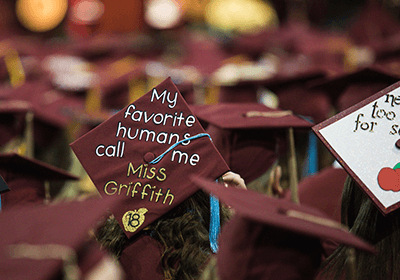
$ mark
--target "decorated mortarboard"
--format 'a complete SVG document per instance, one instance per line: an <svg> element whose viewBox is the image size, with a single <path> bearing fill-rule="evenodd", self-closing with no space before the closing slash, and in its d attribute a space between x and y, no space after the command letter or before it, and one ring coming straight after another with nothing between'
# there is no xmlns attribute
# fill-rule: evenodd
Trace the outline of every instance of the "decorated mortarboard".
<svg viewBox="0 0 400 280"><path fill-rule="evenodd" d="M216 179L225 173L229 169L181 95L169 77L133 103L129 105L72 143L71 147L102 196L122 196L126 198L117 210L113 213L127 236L131 237L189 197L198 190L188 179L189 174L201 174L207 178Z"/></svg>
<svg viewBox="0 0 400 280"><path fill-rule="evenodd" d="M49 190L46 190L46 181L53 181L76 180L79 178L61 169L35 159L31 159L14 153L9 153L5 154L0 154L0 173L10 188L11 191L2 195L2 204L4 211L15 206L21 206L25 204L41 204L50 198L48 194Z"/></svg>
<svg viewBox="0 0 400 280"><path fill-rule="evenodd" d="M294 266L298 266L297 261L304 261L296 254L297 248L302 248L303 252L315 254L316 248L310 247L306 249L309 244L317 246L316 242L304 243L313 239L317 241L327 239L371 253L377 252L373 247L358 237L352 234L342 225L328 218L316 209L301 205L295 204L287 200L274 198L249 190L234 188L229 188L198 176L191 176L193 182L204 190L218 197L221 201L235 210L235 216L223 227L220 239L220 249L217 255L218 272L223 279L256 279L251 277L255 275L259 276L263 273L270 275L274 269L271 265L276 265L280 262L280 268L290 269ZM286 271L280 270L279 279L311 279L313 278L285 277ZM299 270L309 268L310 263L305 262ZM238 225L238 221L242 221L241 227L232 227L232 223ZM261 277L257 279L270 279ZM283 256L288 258L278 259ZM316 272L315 266L312 271Z"/></svg>
<svg viewBox="0 0 400 280"><path fill-rule="evenodd" d="M400 153L398 116L400 112L398 108L400 97L400 83L398 82L384 89L312 128L315 133L338 161L371 199L382 213L385 215L400 207L400 182L399 171Z"/></svg>
<svg viewBox="0 0 400 280"><path fill-rule="evenodd" d="M50 279L57 279L63 274L69 279L86 279L87 273L95 267L106 255L93 245L93 240L90 240L89 231L97 226L107 215L107 210L112 209L117 205L119 198L114 197L105 199L100 198L32 207L27 206L1 213L0 218L1 227L0 232L0 279L35 279L39 280Z"/></svg>

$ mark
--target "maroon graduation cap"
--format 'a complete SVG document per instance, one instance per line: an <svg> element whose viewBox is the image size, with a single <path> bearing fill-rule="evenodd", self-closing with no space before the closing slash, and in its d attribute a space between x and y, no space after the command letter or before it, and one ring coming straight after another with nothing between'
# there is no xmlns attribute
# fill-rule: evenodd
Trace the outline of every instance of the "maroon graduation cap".
<svg viewBox="0 0 400 280"><path fill-rule="evenodd" d="M2 202L3 210L7 210L17 206L20 207L27 204L34 205L43 204L46 200L50 199L49 194L50 190L46 189L46 181L56 181L77 180L77 177L59 168L35 159L31 159L14 153L7 153L5 154L0 154L0 173L10 188L11 191L2 195Z"/></svg>
<svg viewBox="0 0 400 280"><path fill-rule="evenodd" d="M211 179L216 179L225 173L229 169L181 95L169 77L149 92L108 119L71 144L73 150L102 196L122 196L127 197L113 213L128 237L130 237L182 202L198 190L188 179L189 174L200 174Z"/></svg>
<svg viewBox="0 0 400 280"><path fill-rule="evenodd" d="M273 198L253 191L234 188L229 188L198 176L191 176L192 181L204 190L214 195L235 210L235 216L223 227L220 239L220 249L217 255L217 270L221 279L312 279L318 269L321 253L318 241L327 239L371 253L377 252L372 246L351 233L342 225L328 218L317 210L312 208L296 204L286 200Z"/></svg>
<svg viewBox="0 0 400 280"><path fill-rule="evenodd" d="M239 173L248 184L265 173L284 152L288 145L286 138L288 129L295 128L307 130L312 126L312 123L300 117L295 115L290 111L286 111L278 109L272 109L264 105L256 103L221 103L214 105L206 105L194 106L193 109L199 120L204 122L208 125L206 131L211 135L213 142L232 170L234 172Z"/></svg>
<svg viewBox="0 0 400 280"><path fill-rule="evenodd" d="M400 176L398 178L400 162L399 140L400 90L400 82L397 82L323 122L313 127L313 130L323 143L354 180L355 180L383 214L387 214L400 207Z"/></svg>
<svg viewBox="0 0 400 280"><path fill-rule="evenodd" d="M317 80L310 83L310 89L321 90L327 93L332 100L334 107L335 105L340 112L350 107L392 84L400 80L400 76L395 74L380 66L371 66L367 67L361 68L354 72L330 76L324 79Z"/></svg>
<svg viewBox="0 0 400 280"><path fill-rule="evenodd" d="M112 209L116 206L120 198L112 197L105 199L98 198L59 204L24 207L4 212L0 215L0 279L30 279L37 280L58 279L62 275L76 279L83 279L98 268L107 256L106 252L100 250L99 245L90 239L89 231L94 228L107 216L107 210ZM118 279L116 274L114 278Z"/></svg>

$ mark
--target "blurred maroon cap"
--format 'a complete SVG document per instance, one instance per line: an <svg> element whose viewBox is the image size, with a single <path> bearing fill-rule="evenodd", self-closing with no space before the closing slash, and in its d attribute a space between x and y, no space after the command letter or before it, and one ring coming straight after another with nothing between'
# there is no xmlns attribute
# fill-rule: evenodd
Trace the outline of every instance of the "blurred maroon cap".
<svg viewBox="0 0 400 280"><path fill-rule="evenodd" d="M263 85L277 95L279 102L279 108L292 111L296 114L309 117L316 123L317 123L326 119L330 116L332 105L329 96L323 91L316 89L310 89L307 85L313 81L317 81L325 77L326 77L326 72L316 69L312 69L306 71L289 74L284 72L280 73L273 78L264 82Z"/></svg>
<svg viewBox="0 0 400 280"><path fill-rule="evenodd" d="M100 89L101 108L108 109L120 110L132 102L132 90L130 84L137 79L145 77L144 69L145 65L144 61L136 59L132 56L126 56L119 59L114 59L98 68L97 72L98 76L98 81L94 84L94 88Z"/></svg>
<svg viewBox="0 0 400 280"><path fill-rule="evenodd" d="M272 109L261 104L253 103L222 103L214 105L204 105L192 107L195 114L199 120L207 124L206 130L210 135L215 145L233 172L239 173L246 183L249 183L263 174L268 170L285 150L287 145L286 140L287 129L292 127L295 128L309 129L313 124L295 115L290 111L285 111L277 109Z"/></svg>
<svg viewBox="0 0 400 280"><path fill-rule="evenodd" d="M62 279L63 273L67 278L76 279L85 279L89 272L93 270L106 255L89 236L89 231L97 226L106 216L108 209L113 209L119 200L114 197L105 199L93 198L87 200L32 207L27 206L3 212L0 216L0 269L0 278L13 280L28 279L36 280L55 279Z"/></svg>
<svg viewBox="0 0 400 280"><path fill-rule="evenodd" d="M218 272L221 279L312 279L318 269L320 263L322 250L319 240L329 239L371 253L377 252L373 247L351 233L341 225L312 208L298 205L286 200L273 198L253 191L235 188L229 188L206 179L192 176L193 182L204 190L218 197L221 201L235 210L235 215L222 230L220 238L220 247L217 257Z"/></svg>
<svg viewBox="0 0 400 280"><path fill-rule="evenodd" d="M126 275L126 279L141 279L164 280L165 278L163 270L161 265L161 261L164 250L163 246L151 236L144 234L139 234L132 239L129 244L122 252L119 261Z"/></svg>
<svg viewBox="0 0 400 280"><path fill-rule="evenodd" d="M59 134L61 129L63 129L73 121L73 111L76 114L82 114L84 110L84 102L82 98L71 95L66 95L59 91L51 89L51 86L41 81L37 82L26 82L21 86L11 91L2 91L1 97L4 101L4 105L0 105L0 111L13 113L13 117L9 116L6 124L0 125L0 130L3 126L6 133L16 135L22 131L26 124L24 118L25 114L29 111L33 113L33 117L35 143L45 147L55 137ZM17 132L11 125L12 119L17 119L20 123Z"/></svg>
<svg viewBox="0 0 400 280"><path fill-rule="evenodd" d="M398 21L380 1L372 0L366 2L363 8L358 15L354 17L355 19L351 26L349 30L349 36L356 44L361 45L373 45L380 41L384 41L394 35L398 34L400 31L400 25Z"/></svg>
<svg viewBox="0 0 400 280"><path fill-rule="evenodd" d="M6 193L2 195L2 207L4 211L18 206L19 207L28 204L43 204L47 198L46 196L45 181L54 181L77 180L77 177L63 170L35 159L31 159L14 153L8 154L0 154L0 173L10 188L10 192Z"/></svg>
<svg viewBox="0 0 400 280"><path fill-rule="evenodd" d="M12 100L8 101L0 101L0 119L1 117L0 128L1 135L0 142L0 147L2 147L6 144L12 139L20 135L22 135L24 127L25 119L24 121L25 114L32 108L29 102L17 100Z"/></svg>
<svg viewBox="0 0 400 280"><path fill-rule="evenodd" d="M191 111L172 80L168 78L144 95L75 141L71 145L74 152L102 196L122 196L126 198L117 210L113 213L125 233L129 238L184 201L198 190L186 177L190 174L201 174L209 178L216 179L229 170L225 162ZM187 140L190 136L196 139Z"/></svg>
<svg viewBox="0 0 400 280"><path fill-rule="evenodd" d="M338 111L342 111L356 104L379 91L400 80L400 76L385 70L380 67L371 66L360 69L354 72L332 76L325 79L314 82L310 87L314 89L322 90L328 93L332 99L334 105Z"/></svg>

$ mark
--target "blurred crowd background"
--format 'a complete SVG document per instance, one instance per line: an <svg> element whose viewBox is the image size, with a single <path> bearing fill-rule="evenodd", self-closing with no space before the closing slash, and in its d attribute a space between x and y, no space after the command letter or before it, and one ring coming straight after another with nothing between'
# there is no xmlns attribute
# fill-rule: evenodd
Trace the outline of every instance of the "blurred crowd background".
<svg viewBox="0 0 400 280"><path fill-rule="evenodd" d="M291 111L318 123L372 94L363 88L367 83L369 91L378 90L398 80L400 73L400 2L396 0L270 0L4 0L0 0L0 152L14 152L43 161L73 173L82 179L67 184L53 183L48 195L53 198L63 199L97 192L69 147L70 143L127 105L170 76L190 105L230 102L254 102ZM317 147L319 156L310 163L308 149L311 139L309 133L298 133L296 137L299 177L314 173L332 164L333 159L324 147Z"/></svg>

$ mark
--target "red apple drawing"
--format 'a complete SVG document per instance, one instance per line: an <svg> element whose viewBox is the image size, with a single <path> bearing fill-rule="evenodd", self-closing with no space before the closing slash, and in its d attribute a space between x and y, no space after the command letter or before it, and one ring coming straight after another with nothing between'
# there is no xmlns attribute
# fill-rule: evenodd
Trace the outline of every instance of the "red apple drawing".
<svg viewBox="0 0 400 280"><path fill-rule="evenodd" d="M383 167L380 171L378 175L378 181L379 185L383 190L390 191L390 190L396 192L400 191L400 168L394 169L387 167Z"/></svg>

